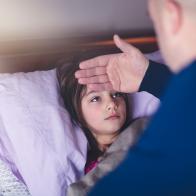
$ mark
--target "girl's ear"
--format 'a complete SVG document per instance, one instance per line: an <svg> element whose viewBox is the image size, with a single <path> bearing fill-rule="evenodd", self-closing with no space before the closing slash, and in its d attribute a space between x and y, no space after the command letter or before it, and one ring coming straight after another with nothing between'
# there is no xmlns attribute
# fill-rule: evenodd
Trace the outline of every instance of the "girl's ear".
<svg viewBox="0 0 196 196"><path fill-rule="evenodd" d="M181 5L175 0L165 0L165 5L167 17L168 17L166 22L168 23L167 25L170 30L170 33L173 34L178 34L181 29L183 21L183 13Z"/></svg>

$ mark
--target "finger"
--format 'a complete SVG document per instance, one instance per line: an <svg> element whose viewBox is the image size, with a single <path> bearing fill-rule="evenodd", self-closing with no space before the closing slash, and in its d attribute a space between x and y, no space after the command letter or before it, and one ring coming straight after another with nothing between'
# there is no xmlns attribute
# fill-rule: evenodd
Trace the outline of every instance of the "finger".
<svg viewBox="0 0 196 196"><path fill-rule="evenodd" d="M79 64L80 69L86 69L96 67L100 67L105 66L107 65L109 60L111 56L112 55L103 55L101 56L100 56L84 61Z"/></svg>
<svg viewBox="0 0 196 196"><path fill-rule="evenodd" d="M90 77L102 75L106 74L106 67L96 67L94 68L82 70L79 70L75 72L75 77L77 78L81 78Z"/></svg>
<svg viewBox="0 0 196 196"><path fill-rule="evenodd" d="M96 76L85 78L79 78L78 82L81 84L90 84L97 83L98 84L105 83L109 82L109 79L107 75L99 75L101 76Z"/></svg>
<svg viewBox="0 0 196 196"><path fill-rule="evenodd" d="M113 38L116 45L122 52L128 52L129 53L136 49L135 47L130 44L126 42L117 35L113 35L115 36Z"/></svg>
<svg viewBox="0 0 196 196"><path fill-rule="evenodd" d="M108 91L115 90L110 82L106 82L108 83L98 84L91 84L87 85L88 88L93 90L96 91L103 91L107 90Z"/></svg>

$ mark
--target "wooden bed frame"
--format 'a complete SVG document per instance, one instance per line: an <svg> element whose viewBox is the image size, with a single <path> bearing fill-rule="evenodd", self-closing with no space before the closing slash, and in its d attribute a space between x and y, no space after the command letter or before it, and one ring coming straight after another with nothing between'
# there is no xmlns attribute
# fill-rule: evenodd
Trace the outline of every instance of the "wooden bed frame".
<svg viewBox="0 0 196 196"><path fill-rule="evenodd" d="M54 68L56 63L59 59L63 58L69 61L70 57L72 57L82 52L86 52L90 51L97 55L120 52L115 46L111 35L111 39L105 38L89 38L65 39L38 40L29 40L11 41L1 42L0 53L0 73L28 72L38 70L46 70ZM152 52L158 49L156 39L154 35L150 36L130 36L123 37L128 43L132 44L141 50L142 52L147 53Z"/></svg>

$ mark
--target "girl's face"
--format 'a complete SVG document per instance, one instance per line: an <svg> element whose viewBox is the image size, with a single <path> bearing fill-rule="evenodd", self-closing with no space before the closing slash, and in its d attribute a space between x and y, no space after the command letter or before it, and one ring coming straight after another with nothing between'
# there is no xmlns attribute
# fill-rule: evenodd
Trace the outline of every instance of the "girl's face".
<svg viewBox="0 0 196 196"><path fill-rule="evenodd" d="M124 124L126 120L126 104L124 99L124 95L118 92L114 91L104 91L98 92L92 91L87 88L85 95L82 97L81 104L81 108L84 120L86 121L88 127L95 137L95 138L102 137L112 137L118 134L119 131Z"/></svg>

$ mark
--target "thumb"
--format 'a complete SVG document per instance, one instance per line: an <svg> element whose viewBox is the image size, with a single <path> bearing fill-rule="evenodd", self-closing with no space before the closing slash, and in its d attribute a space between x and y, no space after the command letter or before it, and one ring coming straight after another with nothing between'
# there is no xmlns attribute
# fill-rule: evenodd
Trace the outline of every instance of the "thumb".
<svg viewBox="0 0 196 196"><path fill-rule="evenodd" d="M115 45L123 52L128 53L132 52L135 48L131 45L123 40L117 35L113 35L115 36L113 37Z"/></svg>

